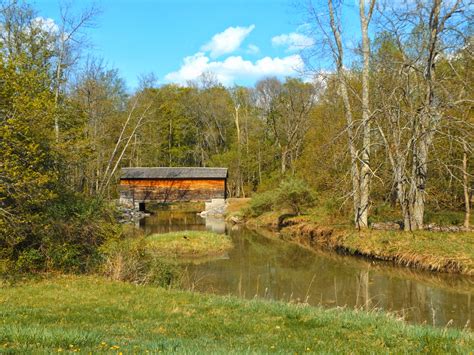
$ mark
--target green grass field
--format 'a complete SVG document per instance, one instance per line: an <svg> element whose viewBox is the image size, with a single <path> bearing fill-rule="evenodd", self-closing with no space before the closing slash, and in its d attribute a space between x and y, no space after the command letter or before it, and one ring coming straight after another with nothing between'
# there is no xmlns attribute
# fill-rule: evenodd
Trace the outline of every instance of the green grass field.
<svg viewBox="0 0 474 355"><path fill-rule="evenodd" d="M337 309L331 310L273 302L251 301L143 286L137 286L127 283L110 281L96 277L61 276L2 288L0 292L0 352L11 353L39 352L48 353L61 351L142 353L148 352L209 353L302 353L308 352L345 353L468 353L474 349L473 334L456 330L409 325L382 314Z"/></svg>

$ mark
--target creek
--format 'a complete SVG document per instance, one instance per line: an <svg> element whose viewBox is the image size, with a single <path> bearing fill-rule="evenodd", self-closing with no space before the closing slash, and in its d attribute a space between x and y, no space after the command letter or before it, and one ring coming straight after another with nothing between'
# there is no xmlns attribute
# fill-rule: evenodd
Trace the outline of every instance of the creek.
<svg viewBox="0 0 474 355"><path fill-rule="evenodd" d="M309 250L298 245L280 240L276 234L265 231L257 232L241 226L231 226L218 219L204 219L193 213L173 211L160 211L139 221L139 227L147 234L183 230L208 230L229 235L233 239L234 247L225 257L214 260L197 263L187 263L187 278L186 287L197 291L225 295L233 295L249 299L255 297L294 303L304 302L313 305L327 307L343 307L370 310L376 309L394 313L409 322L472 329L471 321L474 317L474 307L471 302L474 291L474 281L472 277L451 274L433 273L394 266L388 263L372 262L357 257L340 255L333 252Z"/></svg>

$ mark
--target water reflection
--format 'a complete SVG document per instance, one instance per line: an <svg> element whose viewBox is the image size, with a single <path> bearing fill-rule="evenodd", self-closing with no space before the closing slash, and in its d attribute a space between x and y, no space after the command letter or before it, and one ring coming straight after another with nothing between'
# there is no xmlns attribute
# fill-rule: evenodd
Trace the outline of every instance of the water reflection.
<svg viewBox="0 0 474 355"><path fill-rule="evenodd" d="M297 245L265 237L257 233L244 228L226 228L223 222L210 221L206 224L204 219L194 214L167 212L143 220L141 227L148 233L156 233L187 229L200 230L213 230L227 233L232 237L235 247L229 254L229 258L188 266L189 276L189 287L199 291L221 294L231 294L247 298L257 297L294 302L306 302L313 305L352 307L370 310L375 308L395 312L409 321L444 326L451 321L454 326L471 328L470 322L473 317L473 310L471 306L471 295L474 290L473 278L421 272L386 265L374 264L351 257L344 257L331 253L310 251Z"/></svg>
<svg viewBox="0 0 474 355"><path fill-rule="evenodd" d="M197 213L189 212L167 211L157 211L152 215L138 221L138 227L145 231L146 234L161 233L165 233L183 230L208 230L217 233L226 233L226 225L223 219L220 219L209 217L205 219L200 217Z"/></svg>

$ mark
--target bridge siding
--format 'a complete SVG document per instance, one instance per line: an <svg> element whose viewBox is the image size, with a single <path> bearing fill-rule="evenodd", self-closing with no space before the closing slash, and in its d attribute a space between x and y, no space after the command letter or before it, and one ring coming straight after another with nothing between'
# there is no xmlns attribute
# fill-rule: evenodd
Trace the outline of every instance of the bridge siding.
<svg viewBox="0 0 474 355"><path fill-rule="evenodd" d="M197 201L203 201L220 198L225 198L226 183L226 179L121 179L120 184L120 195L122 202L132 203L153 201L160 202Z"/></svg>

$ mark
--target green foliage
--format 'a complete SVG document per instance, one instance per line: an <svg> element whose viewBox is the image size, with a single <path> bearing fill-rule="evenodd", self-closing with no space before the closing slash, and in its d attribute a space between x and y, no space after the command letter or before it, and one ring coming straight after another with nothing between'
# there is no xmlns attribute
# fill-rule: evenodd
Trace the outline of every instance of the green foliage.
<svg viewBox="0 0 474 355"><path fill-rule="evenodd" d="M254 195L248 207L245 212L246 215L252 217L256 217L261 215L274 209L281 210L288 210L292 213L299 215L307 208L314 206L316 199L311 189L303 180L295 178L287 178L279 184L278 188Z"/></svg>
<svg viewBox="0 0 474 355"><path fill-rule="evenodd" d="M2 259L10 260L13 269L19 272L30 272L44 270L60 270L70 272L85 272L93 270L100 259L98 247L106 241L120 233L111 209L96 201L77 196L64 198L64 201L58 200L52 201L48 207L40 213L42 220L35 222L38 228L29 230L28 234L21 234L24 230L11 228L7 229L18 234L18 238L9 238L4 233L0 233L0 240L2 244Z"/></svg>
<svg viewBox="0 0 474 355"><path fill-rule="evenodd" d="M264 213L272 210L274 205L275 197L275 191L271 190L262 193L254 194L252 198L248 207L244 211L244 215L251 217L256 217L261 215Z"/></svg>
<svg viewBox="0 0 474 355"><path fill-rule="evenodd" d="M120 239L112 239L101 247L102 259L102 265L99 267L102 273L113 280L125 281L137 284L150 284L162 286L167 286L178 285L182 276L182 272L179 266L163 261L160 257L159 259L150 247L149 249L149 242L145 237L141 237Z"/></svg>
<svg viewBox="0 0 474 355"><path fill-rule="evenodd" d="M294 178L290 178L282 181L279 187L275 196L275 207L282 209L283 208L288 208L293 213L300 215L303 209L314 206L316 200L313 193L306 183L302 180Z"/></svg>
<svg viewBox="0 0 474 355"><path fill-rule="evenodd" d="M51 269L81 272L92 270L100 260L98 248L109 239L113 238L120 233L120 227L116 224L113 207L106 205L102 202L76 194L63 196L61 201L53 206L48 212L51 217L51 234L44 239L47 268Z"/></svg>
<svg viewBox="0 0 474 355"><path fill-rule="evenodd" d="M426 211L425 220L427 224L432 223L443 226L456 225L461 225L464 220L464 213L460 212L452 211L436 211L438 212L430 211Z"/></svg>
<svg viewBox="0 0 474 355"><path fill-rule="evenodd" d="M89 270L97 257L97 247L117 231L113 217L107 206L93 198L86 197L73 191L64 172L60 167L66 165L60 146L56 144L53 134L52 123L57 112L51 90L47 83L47 73L38 69L24 69L22 57L4 62L0 56L0 110L2 114L0 118L0 259L10 260L13 270L28 272L42 270L58 270L82 272Z"/></svg>

